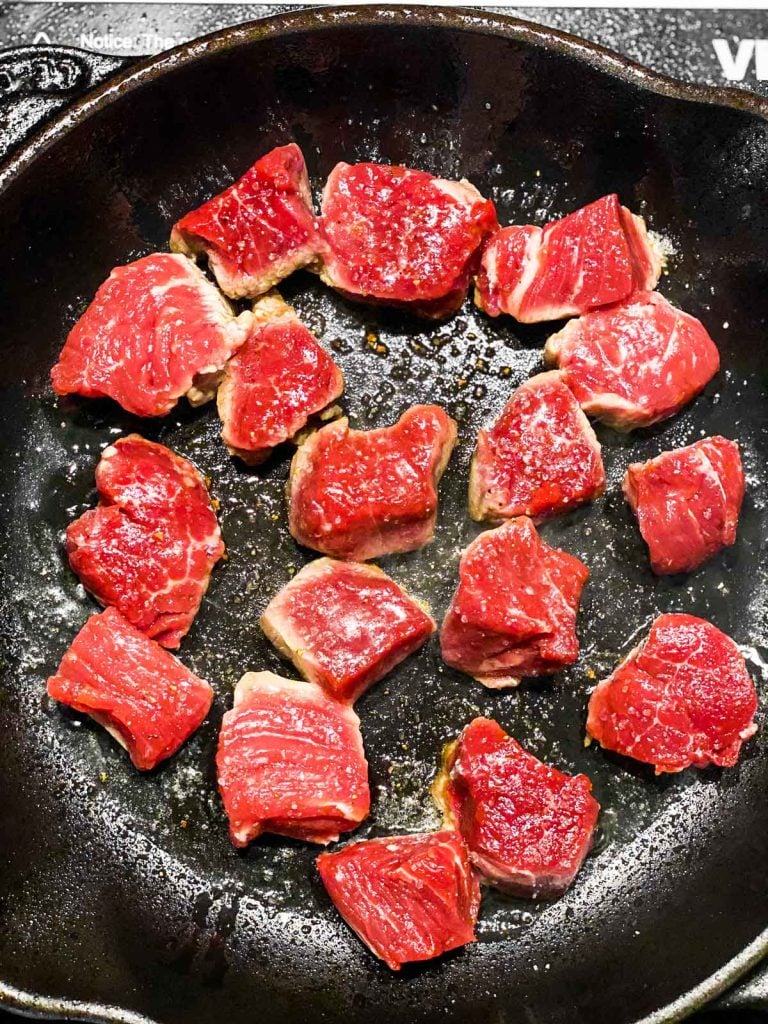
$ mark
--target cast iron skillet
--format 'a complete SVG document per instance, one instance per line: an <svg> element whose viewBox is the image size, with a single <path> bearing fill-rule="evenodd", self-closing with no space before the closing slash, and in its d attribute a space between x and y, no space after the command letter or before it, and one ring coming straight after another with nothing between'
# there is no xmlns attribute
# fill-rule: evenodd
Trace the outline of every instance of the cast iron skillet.
<svg viewBox="0 0 768 1024"><path fill-rule="evenodd" d="M764 698L768 644L766 571L768 419L764 392L768 311L768 129L765 104L744 95L680 86L569 37L498 16L432 9L362 8L296 13L216 34L133 68L71 106L0 170L3 267L0 275L4 554L2 584L3 674L0 695L0 1001L22 1010L98 1020L206 1024L212 1021L535 1021L602 1024L675 1019L726 987L768 947L768 762L763 734L749 743L738 769L663 777L583 744L584 705L594 677L606 674L661 609L706 614L743 645ZM239 855L230 847L214 785L213 758L218 722L241 672L265 667L292 674L261 636L256 619L269 598L308 557L287 534L283 492L287 453L252 473L226 456L211 407L139 423L108 403L54 400L46 376L69 327L112 267L164 246L173 220L246 169L258 154L292 137L304 148L316 186L338 159L401 162L472 181L497 201L502 220L542 220L616 189L675 249L662 289L669 298L706 321L722 351L724 370L700 398L671 422L626 438L601 430L610 488L603 501L544 527L546 539L582 557L592 569L581 616L582 656L575 669L554 680L495 694L440 665L435 642L359 701L375 801L361 836L433 827L428 787L442 744L476 713L493 715L532 751L568 770L589 772L603 809L599 842L572 890L552 905L486 895L476 946L395 976L366 953L331 908L313 867L314 848L269 837ZM103 730L45 699L43 683L92 606L63 562L62 528L93 501L93 470L101 447L120 433L137 429L193 458L212 478L230 551L180 656L218 690L210 719L179 756L148 777L138 775ZM445 476L437 541L421 553L384 560L384 567L442 615L449 598L459 551L477 531L466 515L467 470L475 431L538 365L547 329L487 319L469 307L439 327L344 302L301 273L283 291L336 354L347 376L346 406L359 427L386 424L414 401L439 401L460 421L461 444ZM737 546L687 578L655 579L618 485L627 463L716 431L740 439L750 486Z"/></svg>

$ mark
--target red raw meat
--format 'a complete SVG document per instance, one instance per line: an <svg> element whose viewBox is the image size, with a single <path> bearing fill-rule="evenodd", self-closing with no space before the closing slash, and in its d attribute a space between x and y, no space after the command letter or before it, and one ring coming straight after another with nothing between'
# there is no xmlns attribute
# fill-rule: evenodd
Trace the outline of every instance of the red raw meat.
<svg viewBox="0 0 768 1024"><path fill-rule="evenodd" d="M614 194L606 196L543 228L528 225L505 227L493 235L484 249L481 268L476 281L475 301L479 307L492 316L506 313L525 323L554 320L577 315L627 298L636 290L652 290L661 273L661 262L649 241L643 220L619 204L618 197Z"/></svg>
<svg viewBox="0 0 768 1024"><path fill-rule="evenodd" d="M176 752L205 719L213 699L212 687L183 666L176 658L134 627L113 607L88 619L64 656L55 675L48 679L47 688L49 696L91 717L105 728L128 752L135 766L141 770L149 770Z"/></svg>
<svg viewBox="0 0 768 1024"><path fill-rule="evenodd" d="M573 395L557 371L536 375L515 391L493 426L479 432L470 474L469 504L473 519L494 521L524 515L539 521L570 510L599 496L606 486L599 442Z"/></svg>
<svg viewBox="0 0 768 1024"><path fill-rule="evenodd" d="M291 466L289 486L289 530L298 543L337 558L363 561L384 555L414 550L426 544L433 536L438 504L437 486L456 442L457 424L438 406L415 406L406 411L394 426L368 431L350 430L347 419L342 417L313 434L296 452Z"/></svg>
<svg viewBox="0 0 768 1024"><path fill-rule="evenodd" d="M130 413L145 417L166 415L184 394L194 406L213 398L221 369L246 338L251 314L247 312L235 317L228 303L193 263L184 256L158 253L113 270L109 278L98 289L94 299L72 329L51 374L54 391L60 395L78 394L92 398L112 398Z"/></svg>
<svg viewBox="0 0 768 1024"><path fill-rule="evenodd" d="M321 844L337 840L340 834L356 828L368 815L370 802L367 765L357 716L350 707L331 699L316 684L285 679L267 671L245 674L236 686L233 708L224 715L217 752L218 784L229 821L230 835L234 846L244 847L265 831Z"/></svg>
<svg viewBox="0 0 768 1024"><path fill-rule="evenodd" d="M485 237L498 227L493 203L484 199L471 183L443 180L423 171L371 163L352 165L340 162L330 174L324 191L321 224L326 243L320 272L323 280L349 297L405 307L420 315L436 319L456 311L464 300Z"/></svg>
<svg viewBox="0 0 768 1024"><path fill-rule="evenodd" d="M254 303L251 331L245 343L227 365L218 393L218 410L223 424L222 437L231 453L252 466L263 461L277 445L293 439L307 424L311 417L322 414L343 391L344 383L342 372L294 312L275 292Z"/></svg>
<svg viewBox="0 0 768 1024"><path fill-rule="evenodd" d="M334 852L320 854L316 860L320 876L339 913L367 947L393 970L399 970L403 964L431 959L475 940L474 932L480 900L479 887L470 863L467 848L458 833L448 830L432 833L405 835L360 841Z"/></svg>
<svg viewBox="0 0 768 1024"><path fill-rule="evenodd" d="M630 301L571 320L561 331L550 337L545 348L545 359L549 365L559 364L565 380L586 413L621 431L647 426L673 415L699 393L719 369L719 352L700 321L674 307L659 294L652 292L634 295Z"/></svg>
<svg viewBox="0 0 768 1024"><path fill-rule="evenodd" d="M435 623L423 608L378 567L321 558L306 565L272 600L261 618L261 625L266 635L284 656L292 661L302 675L325 688L331 696L341 700L352 701L422 645L436 629Z"/></svg>
<svg viewBox="0 0 768 1024"><path fill-rule="evenodd" d="M73 571L102 605L116 607L132 624L166 647L177 648L192 624L208 585L212 568L225 552L220 530L203 477L192 464L164 446L131 434L105 449L95 472L100 504L77 519L67 529L66 548Z"/></svg>
<svg viewBox="0 0 768 1024"><path fill-rule="evenodd" d="M516 686L522 677L554 673L576 661L579 648L575 625L582 588L588 576L588 569L577 558L543 543L530 519L521 517L509 520L498 528L483 533L472 542L462 556L459 568L459 584L442 625L440 636L442 655L447 664L468 674L489 688Z"/></svg>
<svg viewBox="0 0 768 1024"><path fill-rule="evenodd" d="M736 764L742 744L758 730L753 718L757 707L756 691L736 643L709 622L685 614L663 614L654 621L649 635L606 680L601 681L590 696L587 734L607 749L655 766L656 774L679 772L691 765L730 767Z"/></svg>
<svg viewBox="0 0 768 1024"><path fill-rule="evenodd" d="M487 882L523 897L551 897L561 894L570 886L590 848L600 806L591 794L591 781L584 775L570 776L544 763L526 751L493 720L477 718L464 728L456 741L445 748L442 771L433 788L434 797L446 816L446 824L459 830L468 845L472 861Z"/></svg>
<svg viewBox="0 0 768 1024"><path fill-rule="evenodd" d="M193 256L205 254L222 292L233 298L252 298L264 293L294 271L307 265L316 258L322 244L313 207L305 161L298 146L292 143L274 149L261 158L235 183L178 221L171 234L171 250Z"/></svg>
<svg viewBox="0 0 768 1024"><path fill-rule="evenodd" d="M701 440L690 446L666 452L647 462L630 465L624 479L623 489L628 502L636 513L641 533L648 546L653 571L658 574L674 574L693 570L726 546L734 544L745 484L738 443L717 436Z"/></svg>

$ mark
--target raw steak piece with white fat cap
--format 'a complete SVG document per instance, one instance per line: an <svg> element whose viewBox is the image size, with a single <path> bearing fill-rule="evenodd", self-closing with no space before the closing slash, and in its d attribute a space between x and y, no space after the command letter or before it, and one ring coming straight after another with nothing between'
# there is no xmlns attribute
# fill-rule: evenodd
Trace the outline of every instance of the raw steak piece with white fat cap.
<svg viewBox="0 0 768 1024"><path fill-rule="evenodd" d="M475 300L478 306L493 317L506 312L525 324L553 320L578 315L625 299L637 290L651 290L656 286L661 272L661 262L648 238L643 220L619 204L618 197L612 193L543 228L528 225L504 227L492 236L486 245L476 283Z"/></svg>

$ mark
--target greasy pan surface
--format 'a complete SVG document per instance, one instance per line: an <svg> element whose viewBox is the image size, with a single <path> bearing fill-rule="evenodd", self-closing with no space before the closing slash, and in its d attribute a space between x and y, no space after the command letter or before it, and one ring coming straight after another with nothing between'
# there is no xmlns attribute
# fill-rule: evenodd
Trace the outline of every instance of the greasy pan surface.
<svg viewBox="0 0 768 1024"><path fill-rule="evenodd" d="M23 159L0 196L3 249L0 349L4 564L2 580L3 673L0 698L0 1000L32 1010L122 1020L141 1014L163 1024L305 1020L629 1022L663 1010L670 1017L745 969L768 922L768 760L763 732L748 744L738 769L663 777L583 744L585 705L594 676L606 674L660 610L683 610L709 617L745 647L765 706L764 658L768 658L766 333L768 321L768 125L753 112L681 99L673 89L607 58L504 19L434 12L377 14L371 9L354 15L300 14L224 34L126 85ZM218 723L243 670L269 668L290 675L257 628L266 601L308 557L288 536L283 495L287 454L252 473L226 456L212 407L139 423L108 403L54 400L46 376L69 327L112 267L164 246L173 220L243 171L260 153L293 137L304 149L316 187L338 159L399 162L470 180L497 201L502 221L541 221L614 190L675 248L662 292L707 323L722 352L723 370L703 396L670 422L626 438L600 430L610 487L604 500L544 527L544 538L580 556L592 569L581 616L582 657L573 672L497 694L441 666L434 641L358 702L376 801L360 837L434 826L428 788L442 744L477 712L492 715L541 758L590 775L603 808L600 840L572 890L555 904L534 904L486 894L476 946L395 977L370 957L333 911L314 871L315 848L267 837L242 854L231 849L214 784L213 757ZM62 559L61 530L94 500L93 471L101 446L122 432L137 429L190 457L212 477L229 551L180 656L218 692L209 721L178 756L147 777L139 776L104 730L46 700L43 683L92 607ZM381 562L441 617L450 598L459 551L478 532L466 516L467 471L475 432L539 364L547 329L490 320L469 307L440 327L345 302L302 273L283 292L333 350L347 377L346 407L358 427L386 425L415 401L441 402L460 423L460 445L445 475L437 540L424 551ZM618 486L627 463L719 431L743 444L749 484L738 545L687 578L655 579Z"/></svg>

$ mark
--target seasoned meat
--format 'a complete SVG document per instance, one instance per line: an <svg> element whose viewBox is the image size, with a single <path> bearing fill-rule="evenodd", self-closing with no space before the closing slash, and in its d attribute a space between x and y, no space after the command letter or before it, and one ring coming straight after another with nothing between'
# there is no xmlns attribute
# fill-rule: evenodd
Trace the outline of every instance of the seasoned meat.
<svg viewBox="0 0 768 1024"><path fill-rule="evenodd" d="M658 293L639 293L626 302L574 319L548 340L544 356L549 365L558 364L566 382L586 413L621 431L648 426L673 415L696 396L719 370L719 352L700 321L674 307Z"/></svg>
<svg viewBox="0 0 768 1024"><path fill-rule="evenodd" d="M269 671L245 674L236 685L233 708L223 716L217 754L218 784L229 821L230 835L234 846L244 847L262 833L269 832L321 844L337 840L340 834L355 828L368 816L370 800L368 773L358 719L352 708L329 698L321 688L312 683L281 678Z"/></svg>
<svg viewBox="0 0 768 1024"><path fill-rule="evenodd" d="M419 315L437 319L456 311L464 300L485 236L497 227L495 208L467 181L456 182L439 179L423 171L371 163L352 165L339 163L328 178L323 197L321 225L326 245L320 269L322 280L351 298L402 306Z"/></svg>
<svg viewBox="0 0 768 1024"><path fill-rule="evenodd" d="M590 697L587 731L602 747L655 766L656 774L678 772L692 765L730 767L736 764L742 744L758 730L754 719L757 703L755 688L736 643L709 622L687 614L663 614L654 621L649 635L606 680L599 683Z"/></svg>
<svg viewBox="0 0 768 1024"><path fill-rule="evenodd" d="M213 398L221 369L246 338L251 315L247 312L235 317L228 303L192 262L184 256L158 253L114 270L70 332L51 375L54 391L60 395L77 394L92 398L110 397L134 415L149 417L166 415L185 394L194 406Z"/></svg>
<svg viewBox="0 0 768 1024"><path fill-rule="evenodd" d="M524 515L539 521L573 509L599 496L604 491L605 479L599 442L573 395L557 371L536 375L516 390L493 425L479 433L470 473L469 504L472 519L494 521Z"/></svg>
<svg viewBox="0 0 768 1024"><path fill-rule="evenodd" d="M570 776L544 763L525 750L494 721L476 717L444 751L443 768L433 788L436 801L445 815L447 825L458 829L469 847L471 860L487 883L524 897L550 897L560 894L571 885L590 847L600 808L591 793L591 781L584 775Z"/></svg>
<svg viewBox="0 0 768 1024"><path fill-rule="evenodd" d="M711 437L684 448L664 452L645 463L636 463L629 466L623 486L627 501L636 513L641 533L648 546L653 571L660 575L687 572L696 568L724 547L734 544L745 484L738 443L721 437Z"/></svg>
<svg viewBox="0 0 768 1024"><path fill-rule="evenodd" d="M486 686L493 688L516 686L522 677L551 674L576 661L579 648L575 625L581 592L589 571L576 557L548 546L540 539L531 520L521 517L509 520L498 528L483 533L472 542L462 556L459 568L459 584L443 622L440 635L442 655L447 664L474 677Z"/></svg>
<svg viewBox="0 0 768 1024"><path fill-rule="evenodd" d="M322 244L312 203L305 160L298 146L292 143L272 150L258 160L238 181L179 220L174 226L171 236L171 250L192 256L205 255L222 291L232 298L254 298L268 291L288 275L312 262L317 256Z"/></svg>
<svg viewBox="0 0 768 1024"><path fill-rule="evenodd" d="M95 472L100 503L67 527L66 548L72 570L102 605L116 607L132 624L166 647L177 648L192 624L208 585L212 569L225 552L219 527L204 480L192 464L164 446L131 434L105 449Z"/></svg>
<svg viewBox="0 0 768 1024"><path fill-rule="evenodd" d="M275 292L254 303L252 325L247 340L227 365L218 393L218 410L223 424L222 437L231 453L251 465L262 462L277 445L294 439L312 417L323 413L342 393L344 385L342 372L291 308Z"/></svg>
<svg viewBox="0 0 768 1024"><path fill-rule="evenodd" d="M292 462L288 492L290 505L289 530L298 543L338 558L361 561L420 548L432 538L437 514L438 485L456 441L456 423L438 406L415 406L406 411L393 426L367 431L350 430L347 418L339 419L313 434L298 450Z"/></svg>
<svg viewBox="0 0 768 1024"><path fill-rule="evenodd" d="M474 930L479 906L479 887L471 867L466 847L460 836L453 830L432 833L395 836L356 842L340 850L318 855L317 865L322 880L339 913L367 947L393 970L399 970L403 964L431 959L475 940Z"/></svg>
<svg viewBox="0 0 768 1024"><path fill-rule="evenodd" d="M148 771L175 753L201 724L209 711L213 696L211 686L187 669L172 655L128 622L116 608L109 609L88 619L64 656L55 675L48 679L47 688L49 696L91 717L105 728L128 752L135 767Z"/></svg>
<svg viewBox="0 0 768 1024"><path fill-rule="evenodd" d="M307 564L271 601L260 620L266 635L284 656L308 679L323 686L335 699L351 701L421 646L435 630L435 623L426 611L378 567L323 558Z"/></svg>
<svg viewBox="0 0 768 1024"><path fill-rule="evenodd" d="M661 263L649 241L643 220L620 205L616 195L608 195L543 228L528 225L504 227L491 237L483 252L481 268L476 281L475 301L479 307L492 316L506 313L525 323L554 320L577 315L626 299L636 290L652 290L660 277Z"/></svg>

